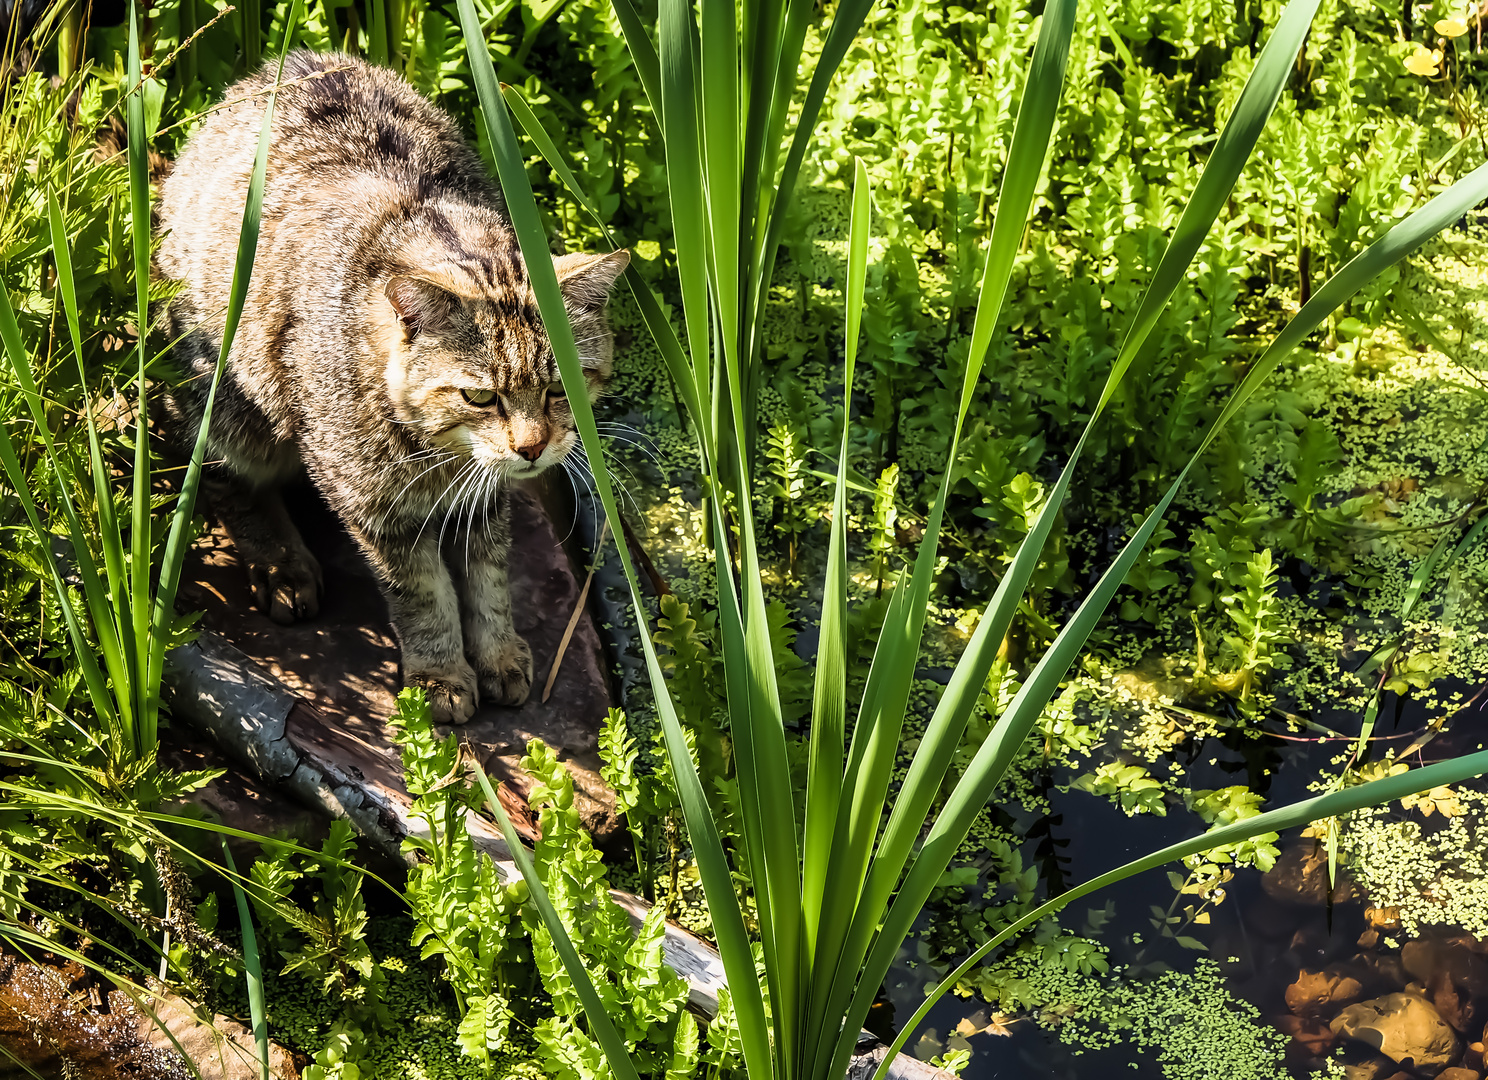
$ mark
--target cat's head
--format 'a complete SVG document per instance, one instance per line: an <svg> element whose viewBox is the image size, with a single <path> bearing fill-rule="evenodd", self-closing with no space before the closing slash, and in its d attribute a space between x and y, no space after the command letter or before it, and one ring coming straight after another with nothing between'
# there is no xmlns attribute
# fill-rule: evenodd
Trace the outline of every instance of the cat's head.
<svg viewBox="0 0 1488 1080"><path fill-rule="evenodd" d="M559 462L580 441L555 358L514 243L492 259L443 261L392 277L373 301L387 331L384 376L395 419L423 436L424 440L514 478L530 477ZM613 342L604 310L611 290L630 259L627 250L602 255L570 254L553 258L579 353L591 402L601 394L611 375Z"/></svg>

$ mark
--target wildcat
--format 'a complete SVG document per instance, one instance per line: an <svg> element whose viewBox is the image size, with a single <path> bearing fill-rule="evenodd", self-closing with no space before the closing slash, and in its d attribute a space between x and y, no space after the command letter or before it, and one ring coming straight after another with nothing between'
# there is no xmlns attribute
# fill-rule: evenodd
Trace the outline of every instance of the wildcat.
<svg viewBox="0 0 1488 1080"><path fill-rule="evenodd" d="M322 571L286 513L278 488L305 470L379 575L401 649L404 684L425 687L438 721L464 722L481 700L517 706L528 697L533 669L530 648L514 631L507 567L511 545L508 483L536 476L562 459L579 440L501 193L452 119L393 73L349 56L301 52L286 57L275 109L256 263L210 424L204 496L245 562L257 606L283 624L318 613ZM272 69L236 83L187 143L160 193L158 271L185 284L163 317L183 379L165 401L170 425L187 447L197 432L223 334L240 225ZM624 250L605 255L569 254L553 259L594 401L610 378L613 350L605 303L629 256Z"/></svg>

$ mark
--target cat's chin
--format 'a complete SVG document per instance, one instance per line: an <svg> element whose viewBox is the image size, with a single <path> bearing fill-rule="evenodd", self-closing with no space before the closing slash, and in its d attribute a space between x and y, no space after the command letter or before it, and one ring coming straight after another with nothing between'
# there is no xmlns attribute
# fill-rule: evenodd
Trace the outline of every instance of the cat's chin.
<svg viewBox="0 0 1488 1080"><path fill-rule="evenodd" d="M517 465L509 466L506 472L508 478L518 480L525 480L534 478L548 471L556 464L556 460L552 462L537 463L521 462Z"/></svg>

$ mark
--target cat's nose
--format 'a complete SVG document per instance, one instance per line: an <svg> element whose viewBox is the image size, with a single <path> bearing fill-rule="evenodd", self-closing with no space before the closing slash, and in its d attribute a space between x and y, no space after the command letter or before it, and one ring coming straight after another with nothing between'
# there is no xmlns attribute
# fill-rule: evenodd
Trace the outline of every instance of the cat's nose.
<svg viewBox="0 0 1488 1080"><path fill-rule="evenodd" d="M548 444L547 441L538 441L520 447L516 447L516 452L524 459L529 462L535 462L546 448Z"/></svg>

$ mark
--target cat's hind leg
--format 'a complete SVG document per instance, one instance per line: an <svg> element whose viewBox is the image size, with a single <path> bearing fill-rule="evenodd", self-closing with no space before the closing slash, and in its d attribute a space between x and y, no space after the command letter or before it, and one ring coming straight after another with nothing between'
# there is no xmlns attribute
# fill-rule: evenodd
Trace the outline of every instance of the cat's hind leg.
<svg viewBox="0 0 1488 1080"><path fill-rule="evenodd" d="M322 569L287 512L277 485L254 486L243 478L223 471L204 479L203 488L210 510L221 522L245 568L256 606L278 624L286 625L318 615L323 588Z"/></svg>
<svg viewBox="0 0 1488 1080"><path fill-rule="evenodd" d="M508 569L512 541L509 492L505 487L499 489L486 513L472 514L468 531L457 534L447 548L446 557L460 585L461 614L465 653L477 672L483 702L518 707L526 701L532 685L534 664L530 646L515 632Z"/></svg>
<svg viewBox="0 0 1488 1080"><path fill-rule="evenodd" d="M317 615L323 588L322 570L285 509L279 490L283 483L304 471L295 445L277 437L269 420L245 395L229 370L223 379L215 402L202 482L204 509L221 522L245 568L256 606L277 623L288 624ZM181 454L188 455L200 427L207 388L214 363L204 354L184 364L191 377L171 389L164 401L168 427ZM177 348L181 353L201 335L191 333Z"/></svg>

